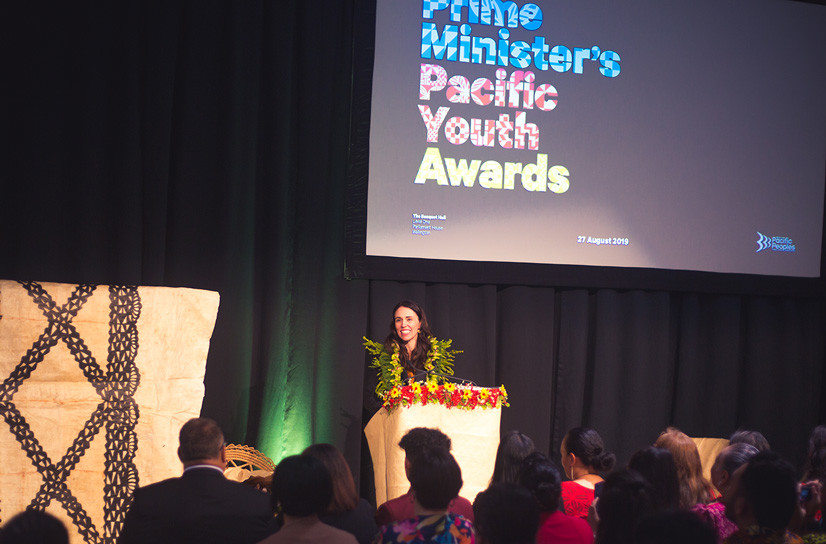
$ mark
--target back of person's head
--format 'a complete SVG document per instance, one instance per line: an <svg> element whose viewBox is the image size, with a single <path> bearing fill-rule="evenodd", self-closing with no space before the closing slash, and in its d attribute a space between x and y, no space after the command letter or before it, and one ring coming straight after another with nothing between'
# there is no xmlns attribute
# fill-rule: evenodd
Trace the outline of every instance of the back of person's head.
<svg viewBox="0 0 826 544"><path fill-rule="evenodd" d="M720 468L730 474L746 463L755 455L760 452L757 448L750 444L744 443L735 443L723 449L720 454Z"/></svg>
<svg viewBox="0 0 826 544"><path fill-rule="evenodd" d="M714 528L692 512L684 510L668 510L656 513L643 519L637 527L635 544L717 544L718 536Z"/></svg>
<svg viewBox="0 0 826 544"><path fill-rule="evenodd" d="M434 428L417 427L410 430L401 438L399 445L405 452L407 459L412 462L414 458L427 449L440 448L450 452L451 446L451 441L449 437L439 430Z"/></svg>
<svg viewBox="0 0 826 544"><path fill-rule="evenodd" d="M639 522L656 511L655 500L650 485L642 476L635 472L625 469L620 469L608 475L605 480L596 508L599 520L596 536L596 544L627 544L633 541L633 536Z"/></svg>
<svg viewBox="0 0 826 544"><path fill-rule="evenodd" d="M66 528L62 522L54 516L46 512L31 509L17 514L7 521L0 530L0 541L4 544L68 544L69 536Z"/></svg>
<svg viewBox="0 0 826 544"><path fill-rule="evenodd" d="M759 451L768 451L771 449L769 443L762 433L752 430L738 429L729 437L729 444L745 443L754 446Z"/></svg>
<svg viewBox="0 0 826 544"><path fill-rule="evenodd" d="M628 464L628 468L637 472L650 484L655 498L655 503L660 510L674 509L679 507L680 499L680 489L677 469L671 452L667 449L650 446L633 454Z"/></svg>
<svg viewBox="0 0 826 544"><path fill-rule="evenodd" d="M702 474L702 465L696 444L688 435L673 427L669 427L656 439L654 446L667 449L671 452L675 463L680 484L680 507L689 509L698 503L707 503L709 485Z"/></svg>
<svg viewBox="0 0 826 544"><path fill-rule="evenodd" d="M272 496L273 504L281 510L284 514L295 517L306 517L324 512L330 503L333 491L332 481L329 473L322 462L316 458L308 455L294 455L284 459L277 465L273 475L272 488Z"/></svg>
<svg viewBox="0 0 826 544"><path fill-rule="evenodd" d="M502 482L515 482L516 480L520 465L523 459L535 450L535 446L532 439L518 431L514 430L507 433L500 441L496 455L491 483Z"/></svg>
<svg viewBox="0 0 826 544"><path fill-rule="evenodd" d="M187 421L182 427L179 434L179 442L178 455L181 461L185 463L202 460L219 459L221 455L221 451L224 446L224 436L217 422L208 418L194 418Z"/></svg>
<svg viewBox="0 0 826 544"><path fill-rule="evenodd" d="M478 541L482 544L533 544L539 525L539 509L536 502L530 492L521 486L511 482L493 483L484 491L478 494L473 504L474 520L474 527Z"/></svg>
<svg viewBox="0 0 826 544"><path fill-rule="evenodd" d="M745 498L757 523L761 527L777 530L784 529L789 523L796 507L797 499L797 484L794 467L774 452L760 452L752 457L742 472L738 494Z"/></svg>
<svg viewBox="0 0 826 544"><path fill-rule="evenodd" d="M577 427L568 431L563 440L563 444L564 450L568 453L573 453L584 465L602 473L610 471L614 466L616 458L613 453L606 451L603 440L596 430L585 427Z"/></svg>
<svg viewBox="0 0 826 544"><path fill-rule="evenodd" d="M809 438L807 456L804 468L804 481L819 480L822 482L826 480L826 426L820 425L813 429Z"/></svg>
<svg viewBox="0 0 826 544"><path fill-rule="evenodd" d="M524 487L532 493L541 511L546 512L553 512L558 509L561 492L561 480L559 472L547 456L540 452L533 452L523 460L518 473L518 483Z"/></svg>
<svg viewBox="0 0 826 544"><path fill-rule="evenodd" d="M350 511L356 508L359 498L350 468L341 452L333 445L325 443L310 445L301 455L307 455L320 460L331 476L333 492L331 500L325 512L330 514Z"/></svg>
<svg viewBox="0 0 826 544"><path fill-rule="evenodd" d="M409 478L415 498L422 507L429 510L446 510L452 500L456 498L463 484L460 467L450 452L442 448L438 447L423 450L413 459L410 467Z"/></svg>

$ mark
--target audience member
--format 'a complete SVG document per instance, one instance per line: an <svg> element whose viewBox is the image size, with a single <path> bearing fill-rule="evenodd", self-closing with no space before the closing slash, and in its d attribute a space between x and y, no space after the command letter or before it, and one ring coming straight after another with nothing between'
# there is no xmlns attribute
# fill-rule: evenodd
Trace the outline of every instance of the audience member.
<svg viewBox="0 0 826 544"><path fill-rule="evenodd" d="M732 474L758 452L754 446L744 443L736 443L725 448L719 453L711 469L712 483L724 498L730 491L730 485ZM721 498L706 504L697 504L691 509L716 530L721 541L732 534L737 530L737 526L726 517L724 504Z"/></svg>
<svg viewBox="0 0 826 544"><path fill-rule="evenodd" d="M729 437L729 445L740 443L745 443L754 446L759 452L771 450L769 443L761 432L749 430L739 429Z"/></svg>
<svg viewBox="0 0 826 544"><path fill-rule="evenodd" d="M512 482L516 482L519 469L522 460L535 450L534 442L531 438L516 430L512 430L505 435L500 441L496 455L493 474L490 483Z"/></svg>
<svg viewBox="0 0 826 544"><path fill-rule="evenodd" d="M461 470L452 455L446 449L437 447L421 451L413 458L408 474L413 493L414 515L410 518L381 527L377 543L382 544L408 544L433 543L471 544L475 541L472 523L462 516L449 512L449 505L457 497L462 485Z"/></svg>
<svg viewBox="0 0 826 544"><path fill-rule="evenodd" d="M546 542L538 538L537 529L539 522L539 508L533 496L522 486L509 482L493 483L487 490L478 494L473 505L476 522L474 526L476 533L476 541L480 544L532 544L536 542ZM556 540L561 544L570 541L566 540ZM571 521L582 521L570 517Z"/></svg>
<svg viewBox="0 0 826 544"><path fill-rule="evenodd" d="M375 513L372 507L366 500L359 498L350 468L341 452L334 445L321 443L309 446L302 454L314 457L322 463L332 478L332 498L324 511L320 516L321 521L329 525L346 531L354 535L360 544L368 544L372 542L377 532L377 528L374 517Z"/></svg>
<svg viewBox="0 0 826 544"><path fill-rule="evenodd" d="M634 534L638 525L643 519L656 511L655 500L650 486L644 478L636 472L625 469L621 469L609 474L606 478L599 498L595 503L595 508L598 519L595 544L628 544L633 542Z"/></svg>
<svg viewBox="0 0 826 544"><path fill-rule="evenodd" d="M807 542L815 539L814 533L819 533L820 541L826 543L826 536L823 532L822 506L821 502L822 498L823 484L826 479L826 426L820 425L813 429L809 437L807 454L803 469L803 476L801 480L801 505L802 509L794 519L796 523L793 523Z"/></svg>
<svg viewBox="0 0 826 544"><path fill-rule="evenodd" d="M690 512L683 510L668 510L658 512L643 519L637 526L635 544L717 544L718 537L714 529Z"/></svg>
<svg viewBox="0 0 826 544"><path fill-rule="evenodd" d="M66 528L62 522L54 516L44 511L29 509L17 514L7 521L0 530L0 543L5 544L69 544L69 536Z"/></svg>
<svg viewBox="0 0 826 544"><path fill-rule="evenodd" d="M809 438L807 456L805 461L802 481L807 482L817 480L823 483L826 479L826 426L820 425L813 429Z"/></svg>
<svg viewBox="0 0 826 544"><path fill-rule="evenodd" d="M693 440L684 433L673 427L669 427L656 440L654 446L667 449L671 452L676 466L680 487L680 508L691 509L695 504L708 502L710 495L710 485L702 474L702 466L698 450Z"/></svg>
<svg viewBox="0 0 826 544"><path fill-rule="evenodd" d="M724 541L729 544L770 543L794 544L802 542L800 537L786 530L798 505L797 483L793 467L772 451L756 453L749 461L734 471L729 484L730 488L724 495L726 514L738 527L737 531Z"/></svg>
<svg viewBox="0 0 826 544"><path fill-rule="evenodd" d="M676 509L679 507L680 495L679 479L677 473L677 469L671 452L667 449L650 446L633 454L628 464L628 468L638 473L650 484L655 500L656 507L660 510Z"/></svg>
<svg viewBox="0 0 826 544"><path fill-rule="evenodd" d="M405 452L405 458L404 465L406 474L410 482L410 468L414 459L424 451L433 448L441 448L449 452L451 447L451 441L449 437L437 429L419 427L409 430L401 439L399 445ZM412 487L406 494L386 502L378 507L375 518L378 526L414 517L414 507ZM454 514L460 515L472 522L474 517L471 503L465 498L456 496L448 506L448 511Z"/></svg>
<svg viewBox="0 0 826 544"><path fill-rule="evenodd" d="M215 421L205 418L195 418L186 422L180 430L178 455L184 466L183 475L137 489L125 520L119 540L120 544L137 543L247 543L258 542L277 529L269 497L261 491L226 479L223 473L226 467L226 455L223 433Z"/></svg>
<svg viewBox="0 0 826 544"><path fill-rule="evenodd" d="M616 459L613 453L606 451L601 437L595 430L583 427L578 427L570 430L563 439L560 449L561 463L566 476L572 481L562 482L562 500L566 514L586 519L594 498L594 484L604 481L601 474L610 471L613 467Z"/></svg>
<svg viewBox="0 0 826 544"><path fill-rule="evenodd" d="M279 531L262 541L261 544L323 543L338 544L357 544L356 538L350 533L321 522L319 516L330 504L333 497L333 484L329 473L320 460L310 455L295 455L283 459L277 466L273 475L272 486L272 502L279 509L283 520L283 525Z"/></svg>
<svg viewBox="0 0 826 544"><path fill-rule="evenodd" d="M535 540L536 544L592 544L594 539L592 531L588 523L580 518L566 515L559 510L561 494L561 481L559 473L550 460L543 453L535 452L525 458L520 468L518 475L519 483L531 492L539 508L539 527ZM481 522L477 505L479 497L473 506L475 507L477 533Z"/></svg>

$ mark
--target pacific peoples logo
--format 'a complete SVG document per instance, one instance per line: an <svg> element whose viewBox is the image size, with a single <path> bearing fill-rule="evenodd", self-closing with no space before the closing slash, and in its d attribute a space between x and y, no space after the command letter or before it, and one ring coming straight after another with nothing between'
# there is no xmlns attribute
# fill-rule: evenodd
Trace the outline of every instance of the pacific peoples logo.
<svg viewBox="0 0 826 544"><path fill-rule="evenodd" d="M781 236L769 237L757 231L758 238L756 242L758 247L756 252L760 252L770 248L773 251L792 252L796 252L796 247L794 244L792 238Z"/></svg>

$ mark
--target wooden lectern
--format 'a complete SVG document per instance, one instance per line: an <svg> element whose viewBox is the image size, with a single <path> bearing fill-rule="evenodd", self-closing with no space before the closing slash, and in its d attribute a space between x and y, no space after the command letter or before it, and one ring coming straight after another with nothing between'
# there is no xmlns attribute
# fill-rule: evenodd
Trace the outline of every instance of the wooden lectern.
<svg viewBox="0 0 826 544"><path fill-rule="evenodd" d="M492 474L500 436L501 404L494 407L480 407L470 410L460 407L448 407L444 404L422 404L417 402L408 406L396 406L389 411L383 407L371 419L365 428L374 468L377 505L406 493L410 487L404 471L404 452L398 445L400 439L409 430L416 427L437 428L450 437L452 442L452 452L462 470L463 485L460 495L473 502L477 493L487 488ZM473 391L499 391L498 389L478 388L473 387Z"/></svg>

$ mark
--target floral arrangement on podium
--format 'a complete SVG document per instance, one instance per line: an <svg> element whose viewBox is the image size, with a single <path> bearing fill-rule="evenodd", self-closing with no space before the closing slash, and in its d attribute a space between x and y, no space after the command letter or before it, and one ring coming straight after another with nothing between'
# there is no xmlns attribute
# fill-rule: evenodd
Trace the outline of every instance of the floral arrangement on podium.
<svg viewBox="0 0 826 544"><path fill-rule="evenodd" d="M410 384L395 386L383 395L383 406L389 411L399 407L409 407L416 404L440 404L448 408L458 408L467 410L508 407L507 394L504 385L497 388L490 388L450 383L443 384L414 382Z"/></svg>
<svg viewBox="0 0 826 544"><path fill-rule="evenodd" d="M378 370L378 383L376 387L376 393L383 402L383 407L390 411L399 406L408 407L417 404L440 404L448 408L458 408L466 410L507 407L507 394L504 385L497 388L488 388L448 382L445 377L453 375L453 360L461 351L451 349L452 340L431 339L431 347L424 365L425 371L432 372L424 382L402 380L403 368L399 359L398 346L393 353L388 353L381 342L377 342L364 337L364 346L373 357L370 367Z"/></svg>

